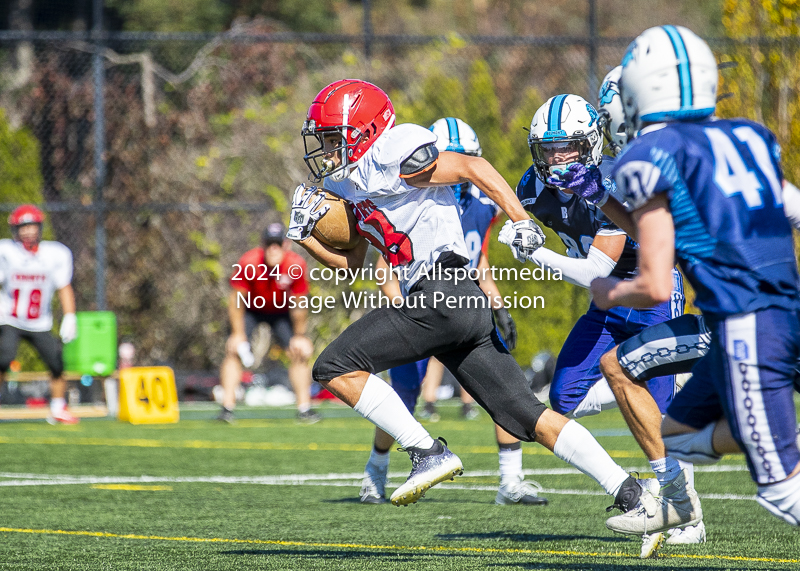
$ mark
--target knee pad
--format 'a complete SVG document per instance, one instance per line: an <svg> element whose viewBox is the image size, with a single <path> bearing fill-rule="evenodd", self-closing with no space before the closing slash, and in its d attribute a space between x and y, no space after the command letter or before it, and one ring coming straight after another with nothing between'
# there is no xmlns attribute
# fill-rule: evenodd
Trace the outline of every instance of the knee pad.
<svg viewBox="0 0 800 571"><path fill-rule="evenodd" d="M723 457L714 451L712 444L712 440L715 424L711 423L700 431L666 436L661 436L668 455L678 460L691 463L697 465L709 465L717 462Z"/></svg>
<svg viewBox="0 0 800 571"><path fill-rule="evenodd" d="M760 505L777 517L782 519L791 525L796 526L800 526L800 474L776 484L762 485L758 485L758 493L757 500Z"/></svg>

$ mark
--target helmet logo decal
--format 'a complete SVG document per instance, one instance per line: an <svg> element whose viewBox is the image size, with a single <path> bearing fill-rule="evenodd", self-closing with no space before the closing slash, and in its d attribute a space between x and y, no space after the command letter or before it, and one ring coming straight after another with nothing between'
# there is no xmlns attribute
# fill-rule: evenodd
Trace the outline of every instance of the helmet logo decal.
<svg viewBox="0 0 800 571"><path fill-rule="evenodd" d="M383 116L383 120L387 122L391 114L391 110L388 108L384 111Z"/></svg>
<svg viewBox="0 0 800 571"><path fill-rule="evenodd" d="M591 104L587 103L586 106L588 112L590 116L590 121L588 125L590 128L596 120L597 120L598 116L597 112Z"/></svg>
<svg viewBox="0 0 800 571"><path fill-rule="evenodd" d="M610 81L603 82L600 92L600 98L599 105L606 105L612 102L614 96L620 94L614 88L614 87Z"/></svg>

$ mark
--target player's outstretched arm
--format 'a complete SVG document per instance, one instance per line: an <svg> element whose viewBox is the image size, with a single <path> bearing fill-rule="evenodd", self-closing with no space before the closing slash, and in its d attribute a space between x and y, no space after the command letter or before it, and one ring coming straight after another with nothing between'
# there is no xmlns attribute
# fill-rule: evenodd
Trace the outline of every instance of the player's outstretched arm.
<svg viewBox="0 0 800 571"><path fill-rule="evenodd" d="M636 224L639 240L638 262L639 274L632 280L620 280L616 278L603 278L594 280L591 285L594 303L602 310L617 306L634 307L650 307L669 300L673 287L672 271L674 266L674 249L675 245L674 224L666 197L662 194L656 196L632 214Z"/></svg>
<svg viewBox="0 0 800 571"><path fill-rule="evenodd" d="M482 191L506 213L513 222L529 220L529 216L522 206L514 191L496 169L487 161L483 158L465 155L459 153L443 151L439 153L438 160L432 168L412 178L405 179L408 185L416 187L422 187L445 186L467 182L471 182Z"/></svg>
<svg viewBox="0 0 800 571"><path fill-rule="evenodd" d="M350 250L338 250L324 244L312 236L303 240L297 241L311 256L324 265L331 268L341 268L346 269L363 267L368 247L368 242L362 237L356 246Z"/></svg>
<svg viewBox="0 0 800 571"><path fill-rule="evenodd" d="M602 212L615 224L635 240L637 239L636 225L630 213L626 210L625 206L616 199L612 194L601 208Z"/></svg>
<svg viewBox="0 0 800 571"><path fill-rule="evenodd" d="M529 259L542 267L561 270L563 279L570 283L588 289L593 280L609 276L614 269L624 249L626 237L623 233L614 235L599 235L595 237L586 258L574 258L558 254L551 250L543 247L535 251Z"/></svg>

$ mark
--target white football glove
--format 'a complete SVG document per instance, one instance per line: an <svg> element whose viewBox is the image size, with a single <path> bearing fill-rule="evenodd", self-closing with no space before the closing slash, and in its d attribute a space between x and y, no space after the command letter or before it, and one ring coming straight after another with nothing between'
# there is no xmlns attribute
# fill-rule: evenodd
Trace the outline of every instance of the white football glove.
<svg viewBox="0 0 800 571"><path fill-rule="evenodd" d="M287 238L297 241L301 241L307 239L317 222L328 212L330 206L326 205L316 210L325 197L324 193L314 194L317 190L316 185L306 188L304 184L300 184L295 190L292 202L292 208L290 216L290 224L287 233Z"/></svg>
<svg viewBox="0 0 800 571"><path fill-rule="evenodd" d="M65 313L60 326L59 334L63 344L67 344L77 338L77 324L76 315L73 313Z"/></svg>
<svg viewBox="0 0 800 571"><path fill-rule="evenodd" d="M523 262L527 261L537 249L544 245L545 239L545 235L539 226L531 219L514 222L510 220L506 221L499 235L499 241L504 244L510 247L514 256L518 261Z"/></svg>
<svg viewBox="0 0 800 571"><path fill-rule="evenodd" d="M246 341L242 341L237 347L237 352L239 356L242 363L243 367L248 368L252 367L255 361L255 358L252 352L250 343Z"/></svg>

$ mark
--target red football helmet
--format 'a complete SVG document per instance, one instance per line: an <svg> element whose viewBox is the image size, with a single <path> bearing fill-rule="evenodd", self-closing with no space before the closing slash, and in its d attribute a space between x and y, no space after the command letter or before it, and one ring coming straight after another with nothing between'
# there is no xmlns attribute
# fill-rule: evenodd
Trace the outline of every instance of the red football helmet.
<svg viewBox="0 0 800 571"><path fill-rule="evenodd" d="M324 178L330 176L335 180L341 180L348 174L350 166L361 158L381 133L394 125L395 117L393 106L386 93L373 84L361 80L348 79L335 82L324 88L315 98L309 109L302 131L306 152L304 159L311 172L310 179L318 183ZM340 135L342 141L331 148L325 149L324 138L332 133ZM331 158L336 152L340 152L341 162L337 167Z"/></svg>
<svg viewBox="0 0 800 571"><path fill-rule="evenodd" d="M13 239L22 243L25 248L30 251L36 251L41 237L41 230L44 219L44 213L35 206L30 204L26 204L18 207L9 215L8 222L11 228ZM19 234L19 227L30 224L34 224L38 226L38 231L35 237L20 239Z"/></svg>

